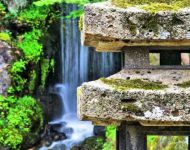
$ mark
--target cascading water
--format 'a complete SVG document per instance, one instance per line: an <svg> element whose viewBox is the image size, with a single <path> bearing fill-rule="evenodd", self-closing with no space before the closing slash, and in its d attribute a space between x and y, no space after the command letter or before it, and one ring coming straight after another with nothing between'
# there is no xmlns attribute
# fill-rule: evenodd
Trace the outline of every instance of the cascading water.
<svg viewBox="0 0 190 150"><path fill-rule="evenodd" d="M89 48L81 46L80 41L80 32L78 29L78 19L67 19L61 18L60 35L61 33L61 53L60 57L61 61L61 72L60 70L61 78L61 83L56 84L54 88L55 93L59 96L62 103L62 117L54 120L49 124L62 124L62 126L59 130L59 132L64 132L68 138L66 140L55 142L48 148L43 147L41 150L51 149L56 150L70 150L72 146L78 144L84 140L84 139L93 135L93 125L89 122L85 121L81 121L77 118L76 107L76 90L79 85L84 82L87 81L99 78L100 77L107 76L119 70L120 66L120 59L115 60L114 57L119 58L119 54L105 53L98 53L93 50L93 48ZM73 5L66 5L63 10L67 14L72 11L77 9L77 6Z"/></svg>

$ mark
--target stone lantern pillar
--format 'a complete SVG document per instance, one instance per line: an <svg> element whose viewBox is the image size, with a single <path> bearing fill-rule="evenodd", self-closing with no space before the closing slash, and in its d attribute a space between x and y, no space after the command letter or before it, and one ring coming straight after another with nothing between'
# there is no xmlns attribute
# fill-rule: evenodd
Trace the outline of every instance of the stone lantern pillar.
<svg viewBox="0 0 190 150"><path fill-rule="evenodd" d="M98 80L86 83L78 88L78 116L83 120L90 120L96 125L101 125L103 126L113 124L118 126L118 150L142 150L146 149L146 135L190 135L190 69L189 64L185 63L186 59L190 59L188 54L184 57L184 53L188 53L190 49L190 9L185 8L174 11L160 11L155 13L136 7L121 8L113 6L110 2L104 2L86 5L83 20L82 41L83 45L96 47L96 51L119 52L125 52L125 66L120 72L107 78L102 78ZM158 63L152 66L150 59L152 53L157 55Z"/></svg>

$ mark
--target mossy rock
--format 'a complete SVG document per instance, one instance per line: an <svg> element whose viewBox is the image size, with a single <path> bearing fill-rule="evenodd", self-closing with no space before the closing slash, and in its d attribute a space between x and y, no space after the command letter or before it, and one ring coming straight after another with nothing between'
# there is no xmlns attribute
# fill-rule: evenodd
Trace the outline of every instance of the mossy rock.
<svg viewBox="0 0 190 150"><path fill-rule="evenodd" d="M142 108L140 108L136 105L131 103L126 104L122 105L121 109L124 111L132 112L133 113L137 114L141 114L144 112L140 109Z"/></svg>
<svg viewBox="0 0 190 150"><path fill-rule="evenodd" d="M190 86L190 81L185 81L187 82L184 82L176 85L182 88L189 88Z"/></svg>
<svg viewBox="0 0 190 150"><path fill-rule="evenodd" d="M72 150L102 150L103 148L103 144L105 143L105 139L104 137L94 136L95 137L90 137L88 138L82 143L78 146L74 146L74 147L70 149Z"/></svg>
<svg viewBox="0 0 190 150"><path fill-rule="evenodd" d="M190 4L189 0L112 0L112 4L118 7L126 8L132 6L137 6L145 10L155 13L159 11L169 11L167 10L172 11L170 10L176 11L180 9L181 8L189 7L190 5Z"/></svg>
<svg viewBox="0 0 190 150"><path fill-rule="evenodd" d="M135 89L152 90L161 90L167 88L168 86L158 82L142 81L144 80L138 79L127 80L121 79L111 79L101 78L100 80L106 84L110 85L114 88L118 90L124 90Z"/></svg>
<svg viewBox="0 0 190 150"><path fill-rule="evenodd" d="M10 43L11 42L11 38L9 34L5 32L0 32L0 40Z"/></svg>

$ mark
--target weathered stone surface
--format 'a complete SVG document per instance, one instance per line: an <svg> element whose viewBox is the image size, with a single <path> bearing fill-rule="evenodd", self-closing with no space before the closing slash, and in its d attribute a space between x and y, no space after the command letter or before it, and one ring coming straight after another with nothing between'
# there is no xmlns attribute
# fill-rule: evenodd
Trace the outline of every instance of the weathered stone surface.
<svg viewBox="0 0 190 150"><path fill-rule="evenodd" d="M117 79L121 80L121 85L115 85L106 83L101 80L94 81L83 84L78 90L78 113L79 117L83 120L90 120L94 122L94 124L103 125L114 124L119 125L122 121L133 122L138 122L143 125L156 126L164 125L162 126L178 126L185 125L189 126L190 124L190 70L149 70L145 69L143 70L137 69L139 70L124 70L108 78L108 79L112 80ZM139 79L145 82L152 82L157 83L164 86L157 88L155 86L148 90L146 86L144 90L141 86L140 88L125 87L125 84L122 85L122 80L123 82L132 80Z"/></svg>
<svg viewBox="0 0 190 150"><path fill-rule="evenodd" d="M26 6L28 2L28 0L2 0L4 4L6 4L8 8L9 11L16 11L16 12L21 8L26 7Z"/></svg>
<svg viewBox="0 0 190 150"><path fill-rule="evenodd" d="M11 54L11 47L6 43L2 41L0 41L0 96L1 94L6 95L7 91L6 91L9 86L10 86L11 82L10 76L9 76L8 72L8 68L13 58L13 56Z"/></svg>
<svg viewBox="0 0 190 150"><path fill-rule="evenodd" d="M120 50L125 46L190 46L190 9L187 8L181 9L178 11L161 11L155 14L144 10L137 7L130 7L125 9L113 6L108 2L103 2L101 3L89 4L85 6L85 11L84 16L82 36L82 41L84 45L96 47L98 51L116 51Z"/></svg>

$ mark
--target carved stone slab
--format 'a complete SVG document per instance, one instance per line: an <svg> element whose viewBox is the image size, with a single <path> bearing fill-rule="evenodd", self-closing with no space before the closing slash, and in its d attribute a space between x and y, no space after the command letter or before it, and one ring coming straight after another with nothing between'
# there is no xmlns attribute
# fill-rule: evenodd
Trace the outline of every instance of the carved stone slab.
<svg viewBox="0 0 190 150"><path fill-rule="evenodd" d="M85 6L85 10L83 20L82 43L87 46L93 46L97 48L97 51L116 51L121 50L122 47L127 46L186 46L190 46L190 9L185 8L178 11L161 11L157 13L152 13L136 7L130 7L126 9L113 6L108 2L100 2L102 3L89 4Z"/></svg>
<svg viewBox="0 0 190 150"><path fill-rule="evenodd" d="M141 70L124 70L108 78L103 78L96 81L85 83L80 87L78 89L78 116L83 120L90 120L94 122L94 124L101 125L115 124L118 125L123 121L132 122L138 122L143 125L152 126L189 126L190 124L190 70L151 70L145 69Z"/></svg>

